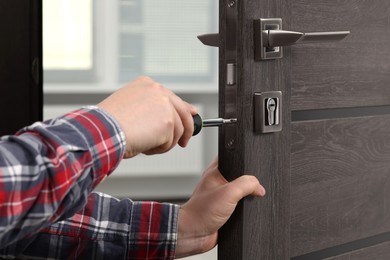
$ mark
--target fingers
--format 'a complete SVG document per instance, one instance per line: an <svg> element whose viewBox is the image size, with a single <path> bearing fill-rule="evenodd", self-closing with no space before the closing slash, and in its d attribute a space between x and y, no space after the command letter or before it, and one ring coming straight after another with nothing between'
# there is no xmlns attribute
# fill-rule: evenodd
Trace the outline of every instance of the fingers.
<svg viewBox="0 0 390 260"><path fill-rule="evenodd" d="M177 144L184 147L188 144L189 140L192 136L194 127L192 115L196 115L196 108L184 101L167 88L147 77L139 77L116 91L97 105L113 116L116 120L124 133L126 140L126 148L125 157L130 158L140 153L151 154L157 154L167 152Z"/></svg>
<svg viewBox="0 0 390 260"><path fill-rule="evenodd" d="M227 187L234 196L234 197L237 202L244 197L249 195L258 196L264 196L266 192L264 187L260 183L258 179L254 176L250 175L245 175L241 176L230 183L224 178L222 174L218 169L218 161L220 157L216 156L213 161L206 170L204 174L210 173L212 176L217 177L222 180L224 180L219 183L227 183Z"/></svg>
<svg viewBox="0 0 390 260"><path fill-rule="evenodd" d="M181 123L180 122L180 118L176 112L172 110L172 118L174 118L175 119L170 119L168 124L172 126L169 127L170 130L166 132L165 140L159 146L155 147L152 149L144 152L145 155L148 155L161 154L169 151L177 144L179 137L183 131L183 127Z"/></svg>
<svg viewBox="0 0 390 260"><path fill-rule="evenodd" d="M163 91L168 98L172 106L173 106L174 112L172 116L173 120L173 125L172 134L164 144L158 147L147 152L147 154L162 153L170 150L177 144L183 147L186 147L189 141L192 136L194 129L194 125L192 115L195 115L197 112L196 108L190 104L184 101L174 93L172 91L157 83L154 85L158 85L158 89Z"/></svg>
<svg viewBox="0 0 390 260"><path fill-rule="evenodd" d="M174 130L172 138L172 142L169 149L172 149L179 141L183 136L183 135L185 132L185 127L183 123L181 118L178 113L174 113L175 120L174 125Z"/></svg>
<svg viewBox="0 0 390 260"><path fill-rule="evenodd" d="M173 142L171 148L178 143L181 147L186 147L189 141L192 136L194 129L194 124L192 116L197 114L197 109L190 104L184 101L174 93L170 90L163 87L173 106L178 116L175 115L174 134Z"/></svg>
<svg viewBox="0 0 390 260"><path fill-rule="evenodd" d="M226 180L218 168L218 156L214 160L204 172L202 176L202 180L198 185L196 190L200 189L206 191L216 189L220 189L224 196L228 196L231 202L235 204L236 203L243 198L249 195L258 196L260 197L265 195L266 192L264 187L263 187L255 176L247 175L242 176L230 182Z"/></svg>
<svg viewBox="0 0 390 260"><path fill-rule="evenodd" d="M233 197L233 199L237 202L243 198L249 195L258 196L264 196L266 192L264 188L255 176L244 175L229 183L229 188L228 186L229 191Z"/></svg>
<svg viewBox="0 0 390 260"><path fill-rule="evenodd" d="M191 117L197 113L197 112L195 107L184 101L172 92L171 97L171 99L172 103L176 110L180 118L180 121L183 127L184 131L180 134L178 142L179 146L186 147L189 141L193 134L194 130L194 126L193 117Z"/></svg>

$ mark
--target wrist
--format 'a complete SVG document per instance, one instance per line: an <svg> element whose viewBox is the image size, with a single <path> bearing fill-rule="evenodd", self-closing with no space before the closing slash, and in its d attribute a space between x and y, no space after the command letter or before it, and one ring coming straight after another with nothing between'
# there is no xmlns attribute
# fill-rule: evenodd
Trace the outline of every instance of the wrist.
<svg viewBox="0 0 390 260"><path fill-rule="evenodd" d="M191 219L191 216L182 206L179 211L178 226L178 235L176 249L176 258L180 258L188 256L193 255L204 253L212 249L216 245L217 237L217 233L209 235L207 234L202 234L203 232L199 229L197 229L195 220Z"/></svg>

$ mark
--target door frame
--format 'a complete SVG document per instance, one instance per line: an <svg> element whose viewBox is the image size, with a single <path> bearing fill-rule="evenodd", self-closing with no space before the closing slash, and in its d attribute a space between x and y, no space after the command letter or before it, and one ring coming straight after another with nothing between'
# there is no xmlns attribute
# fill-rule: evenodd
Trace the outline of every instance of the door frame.
<svg viewBox="0 0 390 260"><path fill-rule="evenodd" d="M254 40L253 21L260 18L277 17L282 17L281 11L286 9L281 6L281 1L272 1L220 0L220 24L219 33L220 37L219 54L219 98L220 116L228 118L237 117L237 125L231 125L221 128L219 134L219 167L226 179L230 181L244 174L250 174L256 176L268 192L262 200L249 197L242 200L238 205L230 220L221 229L219 233L218 250L218 259L246 260L251 259L289 259L290 249L290 136L291 120L290 105L291 88L289 78L289 50L285 49L283 59L264 61L254 61ZM268 134L254 133L254 94L268 91L281 91L283 100L282 121L282 131ZM234 64L236 69L235 74L235 84L231 84L228 73L228 64Z"/></svg>

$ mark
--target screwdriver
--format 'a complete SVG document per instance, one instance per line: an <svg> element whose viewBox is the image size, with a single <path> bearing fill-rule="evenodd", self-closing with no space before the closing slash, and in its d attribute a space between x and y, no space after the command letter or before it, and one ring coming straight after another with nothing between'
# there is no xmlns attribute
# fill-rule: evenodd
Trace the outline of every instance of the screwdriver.
<svg viewBox="0 0 390 260"><path fill-rule="evenodd" d="M218 118L202 120L202 119L199 114L195 114L197 115L193 116L194 124L194 129L193 136L197 135L201 130L203 127L207 127L220 126L224 124L236 123L237 121L237 119L236 118L226 119L222 118Z"/></svg>

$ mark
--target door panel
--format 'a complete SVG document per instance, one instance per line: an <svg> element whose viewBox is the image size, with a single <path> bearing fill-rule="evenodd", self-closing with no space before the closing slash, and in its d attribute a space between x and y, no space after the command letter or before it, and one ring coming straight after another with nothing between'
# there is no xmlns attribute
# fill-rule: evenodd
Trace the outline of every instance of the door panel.
<svg viewBox="0 0 390 260"><path fill-rule="evenodd" d="M373 246L358 250L338 256L334 257L326 258L328 260L363 260L372 259L372 256L375 255L375 260L386 260L390 259L390 242L386 242L378 245Z"/></svg>
<svg viewBox="0 0 390 260"><path fill-rule="evenodd" d="M359 0L344 0L334 1L312 0L291 1L290 23L283 26L287 29L304 32L317 31L350 30L352 34L341 43L337 42L322 44L314 44L298 45L291 47L292 56L291 60L292 90L291 106L293 110L322 109L327 108L390 105L390 89L388 83L390 79L390 43L390 28L389 24L390 6L390 1L384 0L367 1Z"/></svg>
<svg viewBox="0 0 390 260"><path fill-rule="evenodd" d="M390 188L389 170L390 166L390 143L385 142L390 139L390 116L369 117L327 120L292 123L291 186L291 256L303 255L307 253L390 231L390 207L387 199Z"/></svg>
<svg viewBox="0 0 390 260"><path fill-rule="evenodd" d="M390 3L386 0L338 0L334 1L312 0L244 0L238 1L220 0L220 116L238 118L236 126L221 127L219 140L220 168L227 179L231 180L243 174L252 174L258 177L267 190L266 198L260 199L246 198L240 203L231 219L220 231L219 244L219 259L321 259L332 257L336 259L382 259L390 252L383 246L390 241L390 201L388 197L390 186ZM283 30L307 32L351 30L351 35L341 42L317 43L284 47L284 57L280 59L260 61L254 60L254 20L262 18L283 18ZM253 94L269 91L283 91L282 132L263 134L254 131L254 117ZM230 62L236 64L236 84L227 84L227 66Z"/></svg>

